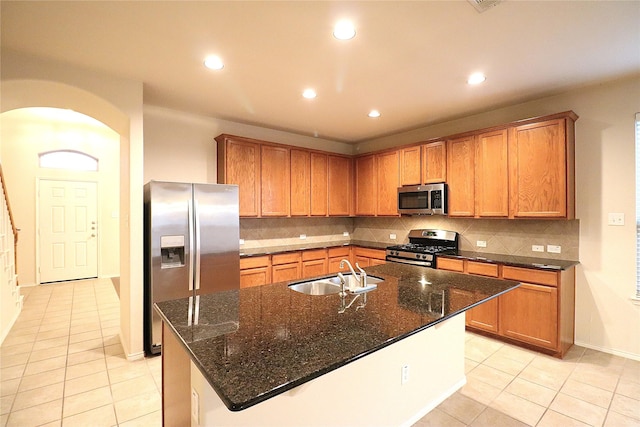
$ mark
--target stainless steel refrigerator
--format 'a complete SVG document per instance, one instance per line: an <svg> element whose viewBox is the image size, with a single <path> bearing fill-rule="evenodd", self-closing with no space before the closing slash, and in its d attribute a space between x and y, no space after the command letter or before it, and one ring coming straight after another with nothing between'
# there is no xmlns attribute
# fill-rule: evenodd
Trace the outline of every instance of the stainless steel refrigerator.
<svg viewBox="0 0 640 427"><path fill-rule="evenodd" d="M153 303L189 297L189 307L195 310L189 310L189 318L184 320L189 324L196 319L199 296L215 292L239 289L239 210L238 187L234 185L182 183L151 181L144 186L145 283L144 332L146 354L157 354L161 352L162 321L153 308Z"/></svg>

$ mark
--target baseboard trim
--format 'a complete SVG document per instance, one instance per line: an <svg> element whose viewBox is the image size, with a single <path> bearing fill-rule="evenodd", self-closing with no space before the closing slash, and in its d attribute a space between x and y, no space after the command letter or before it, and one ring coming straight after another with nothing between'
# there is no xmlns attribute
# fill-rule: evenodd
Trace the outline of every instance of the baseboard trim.
<svg viewBox="0 0 640 427"><path fill-rule="evenodd" d="M640 354L636 354L618 350L599 346L594 345L576 340L575 339L574 344L576 345L590 349L626 358L638 361L640 361Z"/></svg>

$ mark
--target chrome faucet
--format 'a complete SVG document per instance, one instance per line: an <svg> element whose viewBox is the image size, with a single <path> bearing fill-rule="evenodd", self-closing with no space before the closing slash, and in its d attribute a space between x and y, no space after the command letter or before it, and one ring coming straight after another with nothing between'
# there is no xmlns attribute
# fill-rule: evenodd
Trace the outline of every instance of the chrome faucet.
<svg viewBox="0 0 640 427"><path fill-rule="evenodd" d="M344 259L340 260L339 269L343 269L346 262L346 264L350 270L353 276L360 285L362 287L366 287L366 280L367 276L365 271L356 263L356 267L360 272L360 274L356 273L356 272L351 264L348 260Z"/></svg>

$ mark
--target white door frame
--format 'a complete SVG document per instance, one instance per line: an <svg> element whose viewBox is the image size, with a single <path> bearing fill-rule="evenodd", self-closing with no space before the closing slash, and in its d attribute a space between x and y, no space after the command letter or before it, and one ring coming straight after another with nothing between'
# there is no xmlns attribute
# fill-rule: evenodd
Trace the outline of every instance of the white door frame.
<svg viewBox="0 0 640 427"><path fill-rule="evenodd" d="M35 258L36 262L35 266L36 270L35 275L37 285L42 285L41 281L40 266L40 226L39 222L40 202L40 181L60 181L86 183L94 183L96 186L96 211L98 219L100 215L100 196L99 182L95 180L77 179L37 176L36 177L36 190L35 195L36 199L35 204L36 207L35 212L35 242L36 254ZM100 277L100 242L101 234L100 229L98 229L97 238L96 258L97 276ZM58 282L54 282L51 284L60 283ZM99 223L97 227L101 227ZM46 283L43 285L47 285L50 283Z"/></svg>

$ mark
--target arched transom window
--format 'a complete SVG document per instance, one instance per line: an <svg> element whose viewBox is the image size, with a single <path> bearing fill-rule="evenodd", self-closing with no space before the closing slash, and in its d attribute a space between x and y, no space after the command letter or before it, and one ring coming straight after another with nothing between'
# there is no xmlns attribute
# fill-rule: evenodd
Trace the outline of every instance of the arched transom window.
<svg viewBox="0 0 640 427"><path fill-rule="evenodd" d="M42 168L47 168L62 169L84 171L98 171L98 159L81 152L72 150L58 150L56 151L51 151L39 154L39 166Z"/></svg>

